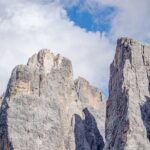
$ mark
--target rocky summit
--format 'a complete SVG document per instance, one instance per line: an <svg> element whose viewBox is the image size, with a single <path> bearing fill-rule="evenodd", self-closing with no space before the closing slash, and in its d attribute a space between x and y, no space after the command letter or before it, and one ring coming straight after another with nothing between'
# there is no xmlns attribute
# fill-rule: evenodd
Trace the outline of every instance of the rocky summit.
<svg viewBox="0 0 150 150"><path fill-rule="evenodd" d="M105 122L105 101L103 101L102 94L98 89L90 85L88 81L80 77L74 81L73 78L72 65L70 60L59 55L55 55L48 50L40 50L39 53L34 55L28 60L27 65L22 65L16 66L12 72L7 88L7 90L1 104L0 113L0 150L98 150L96 149L102 150L104 146Z"/></svg>
<svg viewBox="0 0 150 150"><path fill-rule="evenodd" d="M116 54L112 64L111 63L110 72L109 93L109 97L107 102L106 119L106 144L105 149L108 150L150 150L150 141L149 143L150 137L150 47L134 40L126 38L120 38L117 42Z"/></svg>
<svg viewBox="0 0 150 150"><path fill-rule="evenodd" d="M22 65L16 66L12 72L5 94L0 97L0 150L150 150L150 47L132 39L126 38L120 38L117 42L117 46L115 56L110 68L109 94L108 101L104 100L103 93L97 88L91 85L88 81L81 77L79 77L74 81L71 61L59 55L55 55L50 51L45 49L34 55L28 60L27 65Z"/></svg>

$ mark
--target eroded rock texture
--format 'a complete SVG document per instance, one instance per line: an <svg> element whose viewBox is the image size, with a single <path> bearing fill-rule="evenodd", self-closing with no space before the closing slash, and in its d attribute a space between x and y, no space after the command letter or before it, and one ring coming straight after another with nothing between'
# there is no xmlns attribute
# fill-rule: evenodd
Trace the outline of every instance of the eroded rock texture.
<svg viewBox="0 0 150 150"><path fill-rule="evenodd" d="M106 123L106 145L105 150L150 150L149 136L150 138L150 103L149 105L150 89L150 47L128 38L120 38L117 43L116 54L113 63L111 64L111 68L109 88L109 97L107 102Z"/></svg>
<svg viewBox="0 0 150 150"><path fill-rule="evenodd" d="M87 150L86 147L90 145L89 150L96 150L92 148L100 145L103 141L101 134L101 129L103 134L104 126L104 122L99 126L97 122L101 122L101 117L102 119L105 115L103 110L101 114L97 115L97 111L95 107L101 107L100 104L105 105L105 102L102 102L101 92L96 90L90 89L93 86L88 86L88 93L86 90L82 91L82 96L86 98L87 103L82 103L82 98L80 98L77 92L77 84L74 83L71 62L67 59L59 55L55 55L48 50L42 50L37 54L33 55L29 60L27 65L20 65L16 67L13 71L9 82L7 90L0 109L0 150L75 150L78 146L76 142L76 129L75 131L76 121L75 116L77 115L83 120L87 120L86 117L91 118L91 120L95 120L94 123L88 124L90 131L91 135L89 140L87 140L87 135L80 137L88 142L86 144L82 150ZM89 113L84 115L82 111L85 107ZM80 132L86 128L81 126L78 130ZM88 107L88 102L89 104L93 103L93 106ZM91 143L91 141L94 137L94 143ZM96 131L92 129L96 126ZM98 138L101 141L97 141ZM84 145L84 143L79 143Z"/></svg>

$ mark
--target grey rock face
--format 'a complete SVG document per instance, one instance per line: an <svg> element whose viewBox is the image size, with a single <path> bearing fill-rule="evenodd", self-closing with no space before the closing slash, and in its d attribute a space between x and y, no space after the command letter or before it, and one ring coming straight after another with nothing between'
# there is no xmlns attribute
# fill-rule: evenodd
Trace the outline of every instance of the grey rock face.
<svg viewBox="0 0 150 150"><path fill-rule="evenodd" d="M116 54L113 62L111 65L109 88L109 97L107 102L106 121L106 143L105 150L150 150L149 136L150 138L150 103L149 105L150 92L150 47L128 38L120 38L117 43Z"/></svg>
<svg viewBox="0 0 150 150"><path fill-rule="evenodd" d="M103 102L102 101L102 93L97 88L90 85L88 81L81 77L79 77L79 78L75 80L75 83L77 94L79 98L84 106L90 106L94 108L95 110L99 109L99 108Z"/></svg>
<svg viewBox="0 0 150 150"><path fill-rule="evenodd" d="M48 50L42 50L37 54L33 55L28 61L27 65L20 65L16 67L13 71L9 82L7 90L0 109L0 150L58 150L72 150L77 149L75 131L75 116L76 114L80 116L81 120L85 119L87 115L84 116L82 112L83 109L88 106L88 102L82 104L82 99L78 96L76 88L76 84L74 84L71 62L67 59L59 55L55 55ZM94 105L90 107L94 113L92 118L95 117L96 118L94 124L89 124L90 128L97 127L97 131L93 130L89 132L93 135L90 139L95 138L94 143L92 143L92 147L98 145L103 142L102 138L100 134L101 126L96 126L97 122L101 122L100 117L97 117L96 112ZM101 104L105 105L105 103L103 104L100 94L93 93L93 104L100 100L97 105ZM85 148L89 145L90 142L85 133L85 139L87 142ZM85 90L81 94L88 100L86 93L90 93ZM81 131L85 129L85 126L79 128ZM97 139L101 139L101 141L97 141ZM93 150L91 146L89 150ZM102 112L102 118L104 115ZM91 116L89 114L89 119Z"/></svg>

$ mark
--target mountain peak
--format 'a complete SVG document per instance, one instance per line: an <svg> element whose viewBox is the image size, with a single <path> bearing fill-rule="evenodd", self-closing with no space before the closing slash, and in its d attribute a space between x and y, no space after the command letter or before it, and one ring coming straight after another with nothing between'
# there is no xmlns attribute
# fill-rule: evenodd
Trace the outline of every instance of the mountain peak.
<svg viewBox="0 0 150 150"><path fill-rule="evenodd" d="M33 55L28 61L27 65L18 65L13 69L4 99L0 111L0 122L5 122L0 125L0 142L0 147L10 147L10 149L18 150L23 149L30 149L34 150L41 149L47 150L51 149L56 150L72 150L82 146L83 149L88 149L99 146L104 147L104 127L105 105L102 101L101 93L91 86L87 80L79 78L85 84L75 84L73 78L73 74L71 61L66 58L59 55L54 55L51 51L44 49ZM104 108L100 111L96 110L102 106ZM83 114L83 110L89 113ZM91 130L87 130L87 125ZM80 137L82 132L82 139ZM103 120L100 124L100 120ZM85 133L82 131L88 131ZM90 143L92 139L93 143Z"/></svg>

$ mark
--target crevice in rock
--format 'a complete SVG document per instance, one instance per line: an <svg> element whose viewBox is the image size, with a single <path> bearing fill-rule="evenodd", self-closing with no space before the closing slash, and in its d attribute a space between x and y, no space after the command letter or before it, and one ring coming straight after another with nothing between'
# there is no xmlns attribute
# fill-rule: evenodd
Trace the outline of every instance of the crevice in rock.
<svg viewBox="0 0 150 150"><path fill-rule="evenodd" d="M144 46L142 44L141 48L142 52L142 57L143 63L145 66L145 62L144 53Z"/></svg>
<svg viewBox="0 0 150 150"><path fill-rule="evenodd" d="M74 132L75 138L76 150L103 150L104 146L104 141L97 126L97 123L94 117L89 111L86 107L83 111L85 115L85 119L83 121L82 118L77 114L75 114L75 125Z"/></svg>
<svg viewBox="0 0 150 150"><path fill-rule="evenodd" d="M42 79L42 75L39 75L39 88L38 86L39 90L39 98L41 95L41 90L40 92L41 88L40 86L41 86Z"/></svg>

